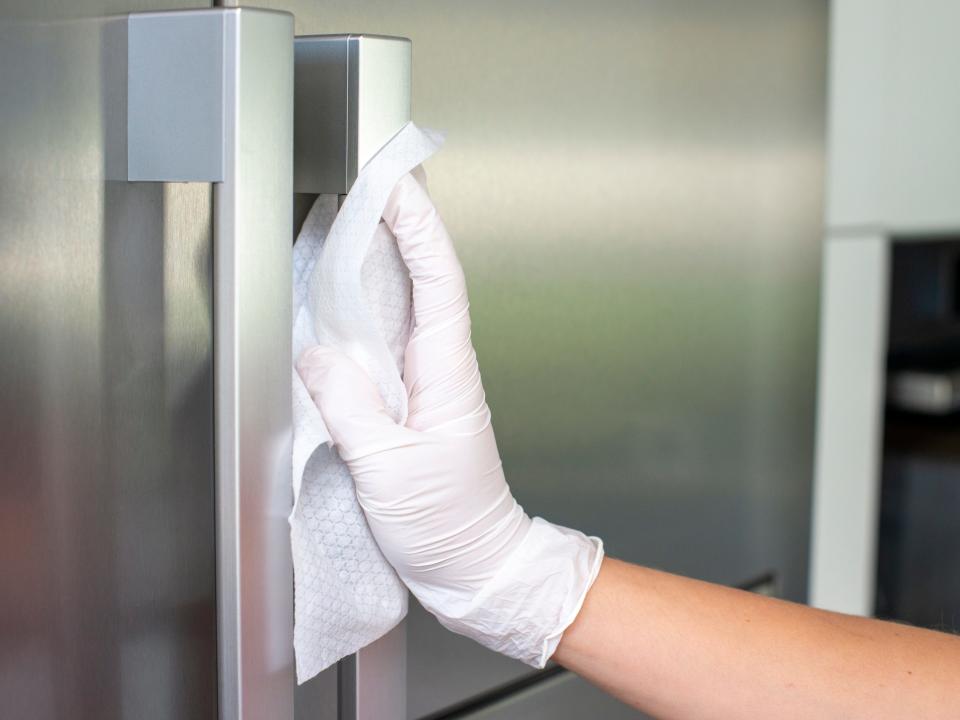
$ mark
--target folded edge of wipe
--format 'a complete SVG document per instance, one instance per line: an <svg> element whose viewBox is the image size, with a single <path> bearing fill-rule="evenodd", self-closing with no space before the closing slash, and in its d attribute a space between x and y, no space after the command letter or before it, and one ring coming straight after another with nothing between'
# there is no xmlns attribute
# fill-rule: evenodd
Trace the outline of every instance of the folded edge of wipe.
<svg viewBox="0 0 960 720"><path fill-rule="evenodd" d="M367 371L379 389L389 411L399 423L406 420L407 398L402 379L402 357L411 328L409 275L392 236L380 218L396 182L431 156L443 143L443 135L408 123L365 165L338 212L336 195L319 195L294 246L293 348L295 360L306 348L319 343L342 350ZM293 474L294 506L290 518L295 584L295 648L298 682L302 683L344 657L379 638L403 619L407 609L407 591L378 549L367 525L347 468L328 443L330 438L321 416L296 371L292 368L294 433Z"/></svg>

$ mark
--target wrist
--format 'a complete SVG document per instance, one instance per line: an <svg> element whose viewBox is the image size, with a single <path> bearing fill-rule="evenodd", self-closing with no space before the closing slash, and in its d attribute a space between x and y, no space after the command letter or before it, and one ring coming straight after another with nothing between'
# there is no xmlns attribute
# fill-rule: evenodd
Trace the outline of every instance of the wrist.
<svg viewBox="0 0 960 720"><path fill-rule="evenodd" d="M489 648L541 669L554 653L566 629L575 619L599 571L603 556L603 546L599 538L588 537L580 532L552 524L540 518L533 518L526 534L493 576L472 596L462 596L452 603L449 597L437 597L434 589L410 587L418 599L448 629L471 638Z"/></svg>

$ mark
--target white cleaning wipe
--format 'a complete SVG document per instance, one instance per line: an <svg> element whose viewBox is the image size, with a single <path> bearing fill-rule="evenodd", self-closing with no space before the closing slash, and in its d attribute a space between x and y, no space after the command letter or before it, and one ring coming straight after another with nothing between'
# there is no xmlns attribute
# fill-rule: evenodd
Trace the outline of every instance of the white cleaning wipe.
<svg viewBox="0 0 960 720"><path fill-rule="evenodd" d="M377 385L389 411L398 422L406 421L407 398L402 378L403 355L412 327L410 278L394 238L380 218L396 181L431 156L442 143L442 135L407 124L361 171L338 213L336 196L320 195L307 217L293 250L293 348L295 360L307 348L320 343L343 351L364 368ZM330 439L321 416L294 367L292 372L294 433L293 462L294 509L290 517L295 584L295 647L298 682L302 683L335 662L381 637L405 617L408 592L378 549L358 503L349 470L328 443Z"/></svg>

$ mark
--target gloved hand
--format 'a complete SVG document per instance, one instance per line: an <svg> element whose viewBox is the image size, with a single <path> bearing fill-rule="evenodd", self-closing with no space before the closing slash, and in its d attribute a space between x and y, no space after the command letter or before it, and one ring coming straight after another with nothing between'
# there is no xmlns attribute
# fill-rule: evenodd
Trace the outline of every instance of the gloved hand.
<svg viewBox="0 0 960 720"><path fill-rule="evenodd" d="M404 381L409 397L409 416L404 426L389 417L375 386L360 367L337 350L318 346L305 351L296 366L326 423L334 443L355 480L358 498L378 545L409 589L445 626L493 649L541 668L555 650L565 629L574 619L598 571L603 554L601 541L536 518L531 520L514 499L505 480L471 338L469 308L464 277L449 236L425 190L409 175L401 180L388 201L382 218L396 237L413 283L414 330L405 353Z"/></svg>

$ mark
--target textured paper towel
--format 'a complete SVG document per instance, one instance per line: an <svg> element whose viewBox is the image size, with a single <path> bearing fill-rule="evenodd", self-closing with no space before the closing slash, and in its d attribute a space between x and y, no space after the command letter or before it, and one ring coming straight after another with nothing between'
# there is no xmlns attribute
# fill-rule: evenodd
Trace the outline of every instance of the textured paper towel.
<svg viewBox="0 0 960 720"><path fill-rule="evenodd" d="M401 375L404 350L412 328L410 278L391 233L380 220L387 198L400 177L416 168L442 144L442 135L408 124L364 166L338 213L336 196L321 195L310 211L294 247L293 349L295 359L312 344L325 344L343 350L364 368L378 387L389 411L399 423L406 420L407 398ZM406 616L407 592L375 544L355 495L352 477L334 450L328 446L329 436L320 414L294 368L292 373L294 432L293 467L294 508L290 518L295 582L295 648L298 682L304 682L333 663L381 637Z"/></svg>

